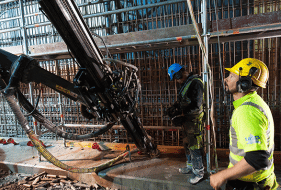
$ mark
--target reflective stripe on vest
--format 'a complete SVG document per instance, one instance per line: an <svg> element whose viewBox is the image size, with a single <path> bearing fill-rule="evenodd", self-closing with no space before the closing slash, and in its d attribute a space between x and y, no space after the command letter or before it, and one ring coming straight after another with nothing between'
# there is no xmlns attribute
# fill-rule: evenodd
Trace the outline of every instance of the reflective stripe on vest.
<svg viewBox="0 0 281 190"><path fill-rule="evenodd" d="M203 84L204 84L202 80L199 78L193 77L195 78L193 78L189 81L187 83L183 89L182 88L180 92L181 98L185 98L184 97L190 86L192 82L192 81L197 79L198 80ZM205 101L205 97L203 92L203 101ZM201 111L203 109L203 105L201 105L200 107Z"/></svg>
<svg viewBox="0 0 281 190"><path fill-rule="evenodd" d="M197 79L201 82L202 82L203 85L203 81L199 78L193 78L189 81L188 82L185 86L181 91L180 93L182 98L183 98L189 88L189 87L191 84L193 80Z"/></svg>
<svg viewBox="0 0 281 190"><path fill-rule="evenodd" d="M230 128L232 141L232 145L230 145L230 152L231 152L235 155L245 157L246 154L245 153L243 149L239 149L238 146L238 142L236 132L233 126L232 125L232 119L230 122ZM250 105L255 107L258 109L267 117L268 121L268 128L266 132L267 138L267 144L268 150L267 149L271 156L274 150L274 146L271 148L269 148L270 134L270 132L271 124L265 111L262 107L252 102L245 102L240 106L245 105ZM230 156L229 155L230 163L234 165L238 163L239 162ZM263 170L267 170L270 169L273 163L273 157L270 161L269 159L270 164L268 167L264 168L263 169Z"/></svg>

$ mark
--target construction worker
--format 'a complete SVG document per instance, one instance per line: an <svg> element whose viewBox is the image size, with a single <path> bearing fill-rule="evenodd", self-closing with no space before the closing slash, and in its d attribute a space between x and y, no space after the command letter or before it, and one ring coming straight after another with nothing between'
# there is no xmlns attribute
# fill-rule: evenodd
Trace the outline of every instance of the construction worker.
<svg viewBox="0 0 281 190"><path fill-rule="evenodd" d="M278 186L274 172L273 156L274 146L274 124L272 114L269 107L257 93L256 91L259 87L266 88L266 83L269 76L268 68L262 61L251 58L245 58L231 68L225 68L230 72L229 76L225 79L225 83L226 91L233 95L234 103L233 101L234 109L230 124L230 152L229 156L230 162L228 168L210 176L210 184L214 189L218 189L226 183L226 189L247 190L258 190L277 189Z"/></svg>
<svg viewBox="0 0 281 190"><path fill-rule="evenodd" d="M192 73L187 72L183 67L183 66L177 63L175 63L170 66L168 70L168 74L171 80L175 79L177 83L181 84L182 86L179 91L179 95L176 102L171 107L167 109L167 113L175 126L181 126L183 130L183 143L187 159L186 167L179 169L179 172L185 174L192 172L193 174L189 181L191 184L195 184L199 182L203 178L204 174L204 167L202 157L202 151L203 153L202 144L202 121L204 113L203 110L203 83L199 76Z"/></svg>

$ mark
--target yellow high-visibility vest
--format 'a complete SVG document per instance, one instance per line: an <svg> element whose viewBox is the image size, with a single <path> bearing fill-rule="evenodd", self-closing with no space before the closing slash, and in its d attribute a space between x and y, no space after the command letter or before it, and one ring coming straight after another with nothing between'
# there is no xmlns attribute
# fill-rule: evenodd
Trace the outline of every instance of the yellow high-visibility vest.
<svg viewBox="0 0 281 190"><path fill-rule="evenodd" d="M274 124L272 114L269 107L259 95L258 95L256 91L250 93L235 101L233 103L235 109L233 112L230 124L231 124L229 133L230 137L230 154L229 156L230 162L228 167L232 167L237 163L244 158L247 152L262 150L268 151L270 154L269 160L270 164L269 166L253 173L249 175L241 177L239 180L251 182L258 182L268 177L274 170L273 158L274 144Z"/></svg>

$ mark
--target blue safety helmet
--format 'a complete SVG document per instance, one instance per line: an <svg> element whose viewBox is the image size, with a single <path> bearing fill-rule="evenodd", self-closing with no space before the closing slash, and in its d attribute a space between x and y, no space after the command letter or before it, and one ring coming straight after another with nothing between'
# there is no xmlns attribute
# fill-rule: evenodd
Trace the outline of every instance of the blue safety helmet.
<svg viewBox="0 0 281 190"><path fill-rule="evenodd" d="M170 80L173 80L174 74L181 70L183 68L180 64L176 63L172 64L168 69L168 75L170 76Z"/></svg>

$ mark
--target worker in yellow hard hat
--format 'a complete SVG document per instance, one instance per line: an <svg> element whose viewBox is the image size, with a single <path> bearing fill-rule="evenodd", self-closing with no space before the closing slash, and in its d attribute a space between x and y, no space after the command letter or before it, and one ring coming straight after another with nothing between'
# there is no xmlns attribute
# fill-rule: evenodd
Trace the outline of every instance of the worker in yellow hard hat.
<svg viewBox="0 0 281 190"><path fill-rule="evenodd" d="M225 87L227 92L233 95L234 100L233 104L235 109L234 109L230 123L230 151L229 158L230 160L228 168L210 176L210 184L214 189L218 189L226 183L226 189L249 190L254 190L277 189L278 185L274 171L273 157L274 145L274 124L272 114L269 107L262 98L258 95L256 91L259 87L266 88L266 84L269 76L268 68L262 61L252 58L247 58L242 60L231 68L225 68L230 72L229 76L225 79Z"/></svg>

